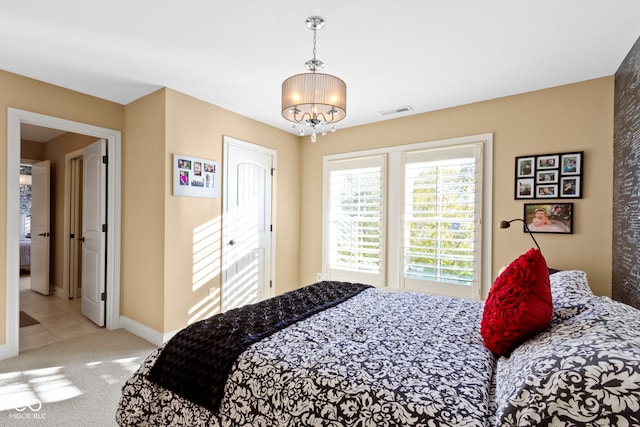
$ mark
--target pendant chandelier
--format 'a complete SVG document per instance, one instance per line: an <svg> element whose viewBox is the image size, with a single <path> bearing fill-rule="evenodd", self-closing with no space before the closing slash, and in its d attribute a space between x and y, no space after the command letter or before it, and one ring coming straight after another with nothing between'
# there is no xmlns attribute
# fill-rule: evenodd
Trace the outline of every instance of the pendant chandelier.
<svg viewBox="0 0 640 427"><path fill-rule="evenodd" d="M344 81L334 76L318 72L324 68L324 63L316 58L316 32L324 27L325 23L323 18L315 16L307 18L306 23L307 28L313 31L313 59L306 61L305 66L311 72L291 76L282 83L282 117L294 123L293 128L297 130L302 137L308 130L311 134L311 141L316 143L316 133L320 132L324 136L328 130L335 132L335 124L346 117L346 85Z"/></svg>

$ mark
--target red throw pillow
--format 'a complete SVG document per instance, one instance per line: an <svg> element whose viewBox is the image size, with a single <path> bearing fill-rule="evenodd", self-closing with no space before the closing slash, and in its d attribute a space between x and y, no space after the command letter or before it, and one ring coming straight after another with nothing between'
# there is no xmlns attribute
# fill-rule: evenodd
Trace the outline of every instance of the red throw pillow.
<svg viewBox="0 0 640 427"><path fill-rule="evenodd" d="M496 278L485 303L480 329L486 347L498 356L507 355L520 344L532 336L546 329L550 323L553 309L549 273L545 260L540 251L532 248L513 262Z"/></svg>

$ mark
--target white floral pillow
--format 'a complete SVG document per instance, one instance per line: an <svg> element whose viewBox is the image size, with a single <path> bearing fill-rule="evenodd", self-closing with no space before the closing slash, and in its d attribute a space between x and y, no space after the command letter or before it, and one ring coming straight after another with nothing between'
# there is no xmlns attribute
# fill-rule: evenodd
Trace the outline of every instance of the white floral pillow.
<svg viewBox="0 0 640 427"><path fill-rule="evenodd" d="M495 426L527 426L550 425L576 426L591 425L640 425L640 311L605 297L590 297L582 300L584 309L572 317L553 325L546 331L524 343L512 352L509 358L500 358L497 365L495 404L497 408Z"/></svg>
<svg viewBox="0 0 640 427"><path fill-rule="evenodd" d="M588 302L594 295L589 286L585 271L573 270L567 270L558 272L550 275L550 281L553 305L553 312L551 321L551 325L557 324L575 316L585 310Z"/></svg>
<svg viewBox="0 0 640 427"><path fill-rule="evenodd" d="M575 270L564 270L550 275L550 280L553 300L565 301L566 300L572 301L581 297L594 297L589 285L585 271Z"/></svg>

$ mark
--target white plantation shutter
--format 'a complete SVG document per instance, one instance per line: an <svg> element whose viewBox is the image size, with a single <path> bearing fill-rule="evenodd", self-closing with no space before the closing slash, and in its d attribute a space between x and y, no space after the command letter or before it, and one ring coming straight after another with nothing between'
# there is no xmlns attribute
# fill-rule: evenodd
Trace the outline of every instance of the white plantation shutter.
<svg viewBox="0 0 640 427"><path fill-rule="evenodd" d="M404 153L404 197L403 242L404 288L472 298L480 284L479 271L481 260L481 229L480 222L482 205L481 178L481 146L476 144Z"/></svg>
<svg viewBox="0 0 640 427"><path fill-rule="evenodd" d="M373 285L475 299L480 299L484 284L486 292L491 283L491 211L492 197L491 182L492 134L484 134L445 140L376 149L360 152L324 156L322 271L322 279L368 283Z"/></svg>
<svg viewBox="0 0 640 427"><path fill-rule="evenodd" d="M376 285L381 284L384 270L383 219L384 193L384 155L363 158L333 161L329 162L328 185L328 232L326 245L328 258L327 275L331 280L358 281Z"/></svg>

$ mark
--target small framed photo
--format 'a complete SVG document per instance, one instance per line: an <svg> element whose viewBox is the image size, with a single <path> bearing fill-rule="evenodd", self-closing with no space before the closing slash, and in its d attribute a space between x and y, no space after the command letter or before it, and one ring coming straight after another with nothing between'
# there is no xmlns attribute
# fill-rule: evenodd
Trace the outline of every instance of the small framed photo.
<svg viewBox="0 0 640 427"><path fill-rule="evenodd" d="M559 162L559 155L544 155L536 157L537 167L536 165L537 170L548 169L557 169Z"/></svg>
<svg viewBox="0 0 640 427"><path fill-rule="evenodd" d="M535 192L534 179L532 178L523 178L517 180L516 191L516 198L534 198L534 190Z"/></svg>
<svg viewBox="0 0 640 427"><path fill-rule="evenodd" d="M534 161L535 163L535 157L531 156L532 157L520 157L516 158L516 177L533 177L535 168Z"/></svg>
<svg viewBox="0 0 640 427"><path fill-rule="evenodd" d="M552 185L537 185L536 188L536 197L539 198L557 198L558 196L558 186L559 185L556 184Z"/></svg>
<svg viewBox="0 0 640 427"><path fill-rule="evenodd" d="M558 170L556 169L554 170L540 170L536 172L536 183L541 184L558 183Z"/></svg>
<svg viewBox="0 0 640 427"><path fill-rule="evenodd" d="M523 217L528 228L533 233L548 233L573 234L573 203L554 203L550 204L525 204Z"/></svg>
<svg viewBox="0 0 640 427"><path fill-rule="evenodd" d="M571 153L567 154L563 154L561 158L562 174L565 175L580 175L582 167L582 153Z"/></svg>
<svg viewBox="0 0 640 427"><path fill-rule="evenodd" d="M560 197L565 198L575 198L577 194L581 193L580 189L580 185L581 181L579 177L571 176L562 177L560 181Z"/></svg>

